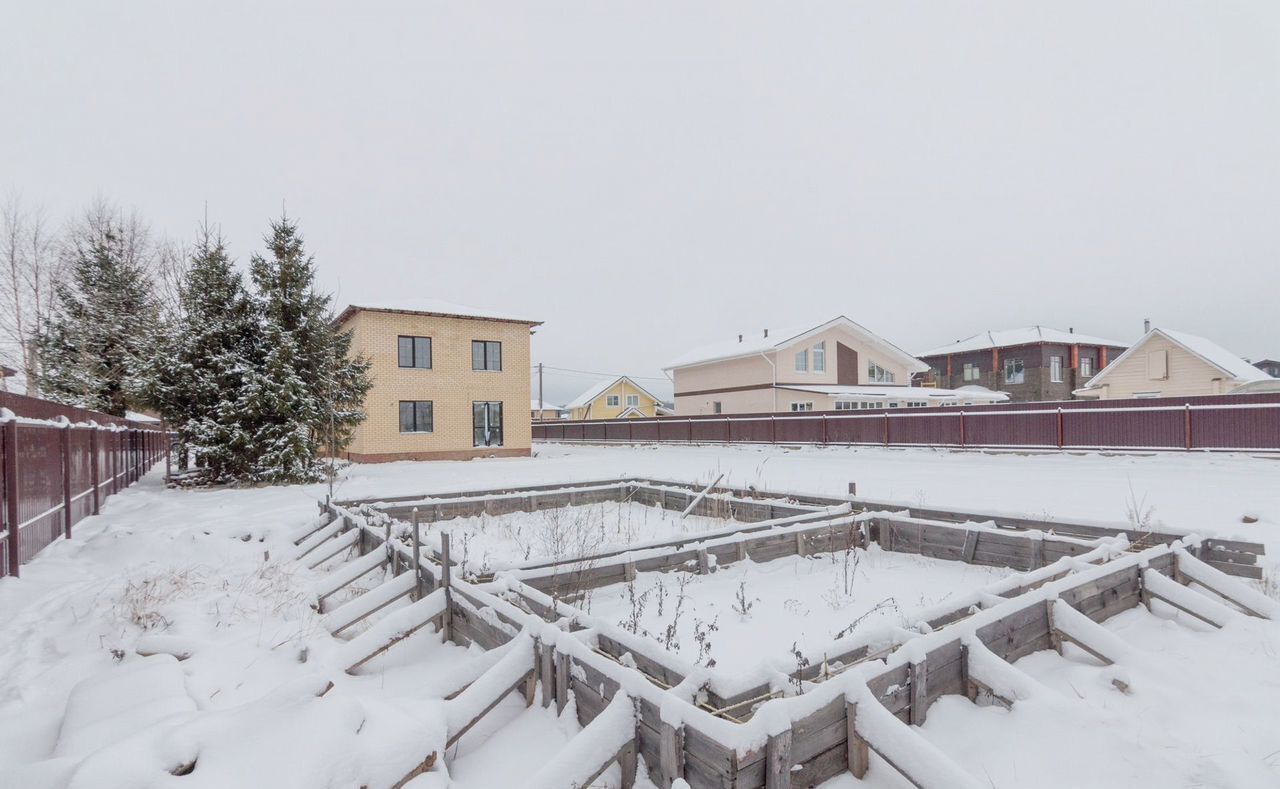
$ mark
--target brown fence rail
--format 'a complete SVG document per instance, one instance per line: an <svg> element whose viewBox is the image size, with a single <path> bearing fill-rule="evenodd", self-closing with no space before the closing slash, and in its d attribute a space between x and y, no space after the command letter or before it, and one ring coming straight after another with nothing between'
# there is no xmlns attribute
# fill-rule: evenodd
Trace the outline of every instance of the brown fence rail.
<svg viewBox="0 0 1280 789"><path fill-rule="evenodd" d="M168 446L168 434L153 428L131 427L129 421L7 393L0 400L0 405L22 415L0 421L0 502L0 577L19 574L19 567L61 536L70 536L73 524L98 512L104 499L137 481L153 465L165 456ZM38 421L63 416L78 423Z"/></svg>
<svg viewBox="0 0 1280 789"><path fill-rule="evenodd" d="M533 422L533 440L598 443L762 443L1042 449L1280 451L1280 394L1125 400L1094 402L1071 401L987 406L792 413L769 413L579 421Z"/></svg>

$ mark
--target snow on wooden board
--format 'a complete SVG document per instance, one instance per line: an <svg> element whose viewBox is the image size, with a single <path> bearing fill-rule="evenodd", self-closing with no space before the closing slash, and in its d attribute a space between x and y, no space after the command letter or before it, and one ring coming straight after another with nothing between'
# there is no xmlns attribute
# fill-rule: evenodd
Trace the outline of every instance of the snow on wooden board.
<svg viewBox="0 0 1280 789"><path fill-rule="evenodd" d="M415 588L417 581L411 571L394 577L365 593L355 598L326 615L324 620L331 633L337 634L408 594Z"/></svg>

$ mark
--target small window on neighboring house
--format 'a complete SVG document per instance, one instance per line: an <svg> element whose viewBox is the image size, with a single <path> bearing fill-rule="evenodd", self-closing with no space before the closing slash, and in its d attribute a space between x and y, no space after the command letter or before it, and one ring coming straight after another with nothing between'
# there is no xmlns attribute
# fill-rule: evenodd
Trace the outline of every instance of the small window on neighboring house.
<svg viewBox="0 0 1280 789"><path fill-rule="evenodd" d="M398 366L402 368L413 368L430 369L432 365L431 348L431 338L415 336L398 336Z"/></svg>
<svg viewBox="0 0 1280 789"><path fill-rule="evenodd" d="M894 408L898 408L900 405L900 403L895 401L896 402L890 402L887 407Z"/></svg>
<svg viewBox="0 0 1280 789"><path fill-rule="evenodd" d="M1157 398L1161 395L1159 391L1148 391L1144 392L1135 392L1133 397L1137 399L1150 399Z"/></svg>
<svg viewBox="0 0 1280 789"><path fill-rule="evenodd" d="M489 341L473 340L472 344L473 370L482 371L502 371L501 343L496 341Z"/></svg>
<svg viewBox="0 0 1280 789"><path fill-rule="evenodd" d="M1168 378L1168 354L1167 350L1151 351L1147 355L1147 376L1149 380L1163 380Z"/></svg>
<svg viewBox="0 0 1280 789"><path fill-rule="evenodd" d="M825 342L821 342L814 345L812 349L813 355L813 372L818 373L825 372Z"/></svg>
<svg viewBox="0 0 1280 789"><path fill-rule="evenodd" d="M1080 376L1083 378L1090 378L1093 374L1093 357L1080 357Z"/></svg>
<svg viewBox="0 0 1280 789"><path fill-rule="evenodd" d="M894 374L890 371L883 368L874 362L868 362L868 378L870 382L877 383L894 383Z"/></svg>
<svg viewBox="0 0 1280 789"><path fill-rule="evenodd" d="M804 411L812 411L814 403L810 401L808 402L791 402L790 407L791 411L795 412Z"/></svg>
<svg viewBox="0 0 1280 789"><path fill-rule="evenodd" d="M907 401L907 407L913 408L928 407L928 402L924 401Z"/></svg>
<svg viewBox="0 0 1280 789"><path fill-rule="evenodd" d="M834 402L834 410L840 411L843 410L854 410L858 405L853 401L838 400Z"/></svg>
<svg viewBox="0 0 1280 789"><path fill-rule="evenodd" d="M1020 359L1004 359L1004 380L1006 384L1020 384L1024 383L1025 377L1024 361Z"/></svg>
<svg viewBox="0 0 1280 789"><path fill-rule="evenodd" d="M1063 382L1063 357L1059 356L1050 356L1050 381L1057 383Z"/></svg>
<svg viewBox="0 0 1280 789"><path fill-rule="evenodd" d="M808 349L799 350L795 355L795 372L807 372L808 368Z"/></svg>
<svg viewBox="0 0 1280 789"><path fill-rule="evenodd" d="M620 404L620 395L606 395L606 405L610 407L618 407Z"/></svg>
<svg viewBox="0 0 1280 789"><path fill-rule="evenodd" d="M433 432L433 401L399 401L399 411L400 433L428 433Z"/></svg>
<svg viewBox="0 0 1280 789"><path fill-rule="evenodd" d="M883 403L877 402L863 402L859 404L861 409L873 409L878 408L883 406Z"/></svg>
<svg viewBox="0 0 1280 789"><path fill-rule="evenodd" d="M639 395L632 395L628 394L630 395L626 395L626 403L627 407L639 407Z"/></svg>
<svg viewBox="0 0 1280 789"><path fill-rule="evenodd" d="M973 363L965 363L963 371L963 380L967 382L972 381L980 380L981 372L978 364Z"/></svg>
<svg viewBox="0 0 1280 789"><path fill-rule="evenodd" d="M713 413L718 414L722 413L722 401L713 401L712 405Z"/></svg>

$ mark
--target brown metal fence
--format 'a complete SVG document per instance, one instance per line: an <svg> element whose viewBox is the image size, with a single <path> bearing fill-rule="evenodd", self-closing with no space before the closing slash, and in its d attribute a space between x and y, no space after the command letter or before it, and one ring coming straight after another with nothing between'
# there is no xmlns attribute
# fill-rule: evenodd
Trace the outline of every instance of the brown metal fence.
<svg viewBox="0 0 1280 789"><path fill-rule="evenodd" d="M533 440L599 443L765 443L1045 449L1280 451L1280 394L1101 401L1071 401L983 406L764 414L718 415L612 420L533 422Z"/></svg>
<svg viewBox="0 0 1280 789"><path fill-rule="evenodd" d="M7 393L0 400L0 405L23 414L0 421L0 515L0 576L19 574L19 567L61 536L70 536L73 524L98 512L104 499L132 484L166 454L169 436L161 430L134 426L129 421ZM40 420L59 416L78 421L57 423Z"/></svg>

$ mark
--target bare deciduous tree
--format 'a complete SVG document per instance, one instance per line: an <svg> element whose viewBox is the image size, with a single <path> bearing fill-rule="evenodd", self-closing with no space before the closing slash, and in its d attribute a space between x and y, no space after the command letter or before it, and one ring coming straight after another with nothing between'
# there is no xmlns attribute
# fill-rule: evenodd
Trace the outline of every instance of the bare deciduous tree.
<svg viewBox="0 0 1280 789"><path fill-rule="evenodd" d="M42 211L38 209L28 210L17 193L9 196L0 208L0 357L23 373L33 394L38 363L31 340L51 308L55 299L54 285L61 264L54 247L54 236ZM7 391L7 381L0 381Z"/></svg>

